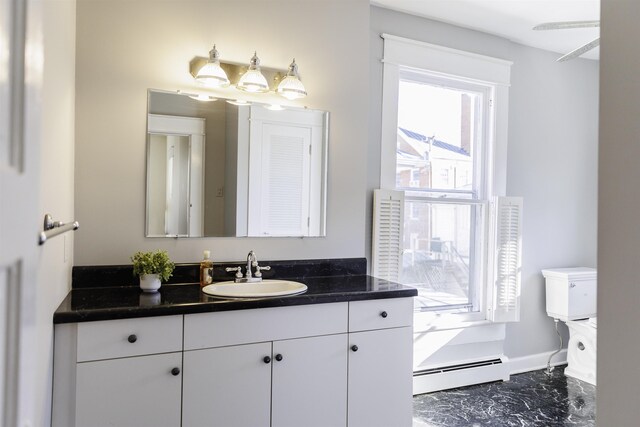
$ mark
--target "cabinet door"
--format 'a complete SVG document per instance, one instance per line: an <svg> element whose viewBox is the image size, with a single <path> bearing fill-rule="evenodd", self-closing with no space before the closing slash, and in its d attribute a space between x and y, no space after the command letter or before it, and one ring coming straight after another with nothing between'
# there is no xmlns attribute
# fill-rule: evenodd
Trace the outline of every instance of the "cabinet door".
<svg viewBox="0 0 640 427"><path fill-rule="evenodd" d="M272 427L315 427L346 426L347 384L347 334L333 335L273 342L272 415Z"/></svg>
<svg viewBox="0 0 640 427"><path fill-rule="evenodd" d="M223 426L228 427L238 426L249 427L270 427L271 376L271 342L190 351L184 352L183 398L183 427ZM265 357L270 358L266 362Z"/></svg>
<svg viewBox="0 0 640 427"><path fill-rule="evenodd" d="M180 427L181 378L182 352L78 363L76 385L77 389L76 412L76 427L99 427L103 426L118 427ZM171 372L176 367L177 371Z"/></svg>
<svg viewBox="0 0 640 427"><path fill-rule="evenodd" d="M395 328L354 333L349 334L348 413L348 427L389 427L410 427L412 423L412 327Z"/></svg>

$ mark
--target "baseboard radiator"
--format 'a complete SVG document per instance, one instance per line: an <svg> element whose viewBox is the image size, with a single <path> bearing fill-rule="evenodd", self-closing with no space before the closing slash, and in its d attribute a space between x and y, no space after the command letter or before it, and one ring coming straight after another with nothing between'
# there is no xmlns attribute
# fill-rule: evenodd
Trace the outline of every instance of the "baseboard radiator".
<svg viewBox="0 0 640 427"><path fill-rule="evenodd" d="M498 358L428 369L414 372L413 377L413 395L465 386L496 381L507 381L509 378L509 373L508 364L506 358Z"/></svg>

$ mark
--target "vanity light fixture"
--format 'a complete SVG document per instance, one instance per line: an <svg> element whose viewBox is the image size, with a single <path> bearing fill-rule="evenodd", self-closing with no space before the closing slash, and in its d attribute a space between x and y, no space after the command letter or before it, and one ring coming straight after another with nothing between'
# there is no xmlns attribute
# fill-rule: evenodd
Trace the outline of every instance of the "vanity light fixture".
<svg viewBox="0 0 640 427"><path fill-rule="evenodd" d="M297 65L294 58L285 77L278 86L276 92L287 99L292 100L305 97L307 93L303 84L300 79Z"/></svg>
<svg viewBox="0 0 640 427"><path fill-rule="evenodd" d="M223 62L219 61L219 54L215 45L209 53L209 58L195 57L189 62L190 72L196 81L208 87L217 88L234 87L239 90L250 93L275 93L289 100L294 100L306 97L307 92L300 78L298 67L294 58L287 70L270 68L261 68L256 51L247 66L239 63Z"/></svg>
<svg viewBox="0 0 640 427"><path fill-rule="evenodd" d="M209 53L209 61L196 73L195 79L202 84L209 87L224 87L229 86L230 82L225 71L221 67L219 59L219 54L214 43L213 47Z"/></svg>
<svg viewBox="0 0 640 427"><path fill-rule="evenodd" d="M260 61L257 56L257 52L255 52L250 62L249 68L241 77L236 87L240 90L256 93L257 92L263 93L269 91L269 86L266 79L260 70Z"/></svg>

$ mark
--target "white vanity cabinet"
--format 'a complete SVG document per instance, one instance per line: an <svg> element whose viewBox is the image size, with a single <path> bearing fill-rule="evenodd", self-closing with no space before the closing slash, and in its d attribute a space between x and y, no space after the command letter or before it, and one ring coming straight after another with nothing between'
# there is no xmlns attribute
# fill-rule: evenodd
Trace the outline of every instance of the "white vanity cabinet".
<svg viewBox="0 0 640 427"><path fill-rule="evenodd" d="M413 303L412 298L400 298L350 302L349 327L348 421L348 427L365 427L412 426L412 334Z"/></svg>
<svg viewBox="0 0 640 427"><path fill-rule="evenodd" d="M183 427L199 427L204 425L285 427L290 426L345 426L347 417L347 327L348 303L324 304L190 315L185 316L185 340L183 394Z"/></svg>
<svg viewBox="0 0 640 427"><path fill-rule="evenodd" d="M57 427L95 427L108 426L137 427L154 426L179 427L181 422L180 412L182 377L182 316L161 317L63 324L56 326L55 347L53 417L52 426Z"/></svg>
<svg viewBox="0 0 640 427"><path fill-rule="evenodd" d="M53 427L146 427L201 427L205 426L244 427L372 427L379 426L410 427L412 420L412 298L385 299L250 309L121 320L58 324L55 328Z"/></svg>

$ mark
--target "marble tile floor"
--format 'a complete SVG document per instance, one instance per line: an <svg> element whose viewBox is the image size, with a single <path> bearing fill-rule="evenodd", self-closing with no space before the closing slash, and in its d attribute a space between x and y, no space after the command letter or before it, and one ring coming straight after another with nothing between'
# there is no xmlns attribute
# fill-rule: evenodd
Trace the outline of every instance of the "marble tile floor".
<svg viewBox="0 0 640 427"><path fill-rule="evenodd" d="M501 427L519 426L517 427L595 426L596 386L563 375L563 366L554 369L551 376L547 376L544 370L535 371L511 376L509 382L497 382L414 396L414 410L413 427L478 427L482 426Z"/></svg>

